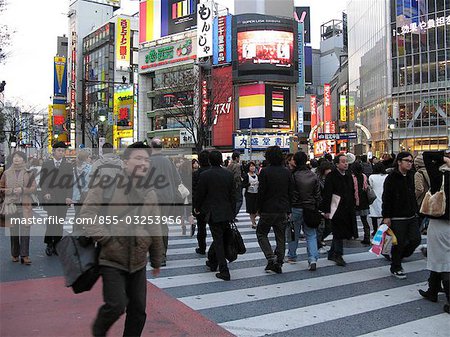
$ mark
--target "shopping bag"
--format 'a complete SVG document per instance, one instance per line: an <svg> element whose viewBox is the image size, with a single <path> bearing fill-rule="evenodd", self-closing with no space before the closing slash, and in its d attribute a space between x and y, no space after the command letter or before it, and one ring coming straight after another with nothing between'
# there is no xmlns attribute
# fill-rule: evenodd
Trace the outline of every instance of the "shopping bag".
<svg viewBox="0 0 450 337"><path fill-rule="evenodd" d="M369 251L372 253L376 254L378 256L382 253L384 240L385 240L386 233L389 229L388 225L382 224L378 227L378 229L372 241L372 246Z"/></svg>

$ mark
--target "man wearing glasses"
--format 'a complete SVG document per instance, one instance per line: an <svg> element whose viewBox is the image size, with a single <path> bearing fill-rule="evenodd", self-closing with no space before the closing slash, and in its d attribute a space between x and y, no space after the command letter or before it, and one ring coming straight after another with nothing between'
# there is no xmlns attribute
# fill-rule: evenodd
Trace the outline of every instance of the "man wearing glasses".
<svg viewBox="0 0 450 337"><path fill-rule="evenodd" d="M397 238L398 244L393 247L391 252L392 256L391 266L390 270L393 276L400 279L405 279L406 275L403 270L401 263L403 258L411 256L420 243L421 238L418 221L418 208L415 196L414 175L411 171L413 163L413 156L408 152L400 152L397 157L394 163L394 171L389 174L384 183L384 188L382 198L382 209L383 223L389 226L393 231Z"/></svg>

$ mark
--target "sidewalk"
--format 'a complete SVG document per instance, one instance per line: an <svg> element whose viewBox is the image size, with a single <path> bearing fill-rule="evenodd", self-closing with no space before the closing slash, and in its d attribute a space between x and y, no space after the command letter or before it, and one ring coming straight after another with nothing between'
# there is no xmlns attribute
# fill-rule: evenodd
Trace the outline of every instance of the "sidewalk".
<svg viewBox="0 0 450 337"><path fill-rule="evenodd" d="M62 277L53 277L51 278L0 283L0 336L5 337L53 337L77 336L84 337L91 336L91 325L102 302L101 279L90 292L74 295L70 288L64 288L64 281ZM195 336L199 337L206 336L234 336L228 332L153 285L148 282L147 305L147 321L142 336L156 336L160 337L171 336ZM122 336L125 314L110 330L109 336Z"/></svg>

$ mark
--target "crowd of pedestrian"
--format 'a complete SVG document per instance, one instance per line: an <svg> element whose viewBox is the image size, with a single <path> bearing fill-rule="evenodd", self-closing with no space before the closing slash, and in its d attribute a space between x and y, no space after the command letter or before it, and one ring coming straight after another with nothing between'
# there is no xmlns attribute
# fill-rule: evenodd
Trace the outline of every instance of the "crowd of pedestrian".
<svg viewBox="0 0 450 337"><path fill-rule="evenodd" d="M360 240L362 246L369 246L381 223L390 226L398 242L385 257L390 261L390 272L397 279L406 279L401 261L413 254L421 242L421 234L428 234L427 256L430 273L428 290L419 292L425 298L436 303L438 291L444 290L449 301L450 246L449 206L447 201L445 214L434 218L419 212L427 193L443 192L449 201L450 156L444 152L425 152L415 157L410 152L399 152L397 156L383 155L381 160L345 153L310 160L305 152L285 155L277 145L267 148L264 162L241 162L238 151L224 162L220 151L202 151L196 159L170 158L164 153L161 139L152 139L150 145L140 142L130 145L120 157L109 143L103 146L103 155L94 161L88 152L80 151L73 163L65 158L66 145L60 142L53 145L52 157L42 163L35 159L28 163L25 155L18 151L11 156L10 165L1 175L0 183L1 211L5 225L11 226L11 261L30 265L29 247L30 225L7 223L13 214L31 218L33 205L40 204L47 212L48 218L65 219L68 207L74 205L76 218L96 218L92 224L73 229L84 231L101 246L99 258L104 290L104 304L99 311L93 327L94 336L104 335L112 324L126 311L127 317L124 334L139 335L145 321L145 267L149 257L154 275L171 260L168 255L169 227L174 221L141 221L119 225L99 221L98 216L108 217L147 219L158 217L162 219L177 218L184 234L189 224L192 236L197 232L197 254L207 256L206 267L219 279L230 281L231 275L226 256L227 243L226 236L233 222L239 222L238 215L245 199L245 207L260 248L266 259L265 271L282 274L284 263L296 264L299 258L297 252L299 240L306 239L308 270L314 273L320 266L319 255L324 254L338 266L346 267L344 250L348 240ZM63 235L63 221L48 221L44 240L46 256L57 255L57 246ZM275 248L271 245L268 236L271 229L275 237ZM207 226L212 235L212 244L207 248ZM358 236L358 217L362 224L363 237ZM449 311L448 302L443 310Z"/></svg>

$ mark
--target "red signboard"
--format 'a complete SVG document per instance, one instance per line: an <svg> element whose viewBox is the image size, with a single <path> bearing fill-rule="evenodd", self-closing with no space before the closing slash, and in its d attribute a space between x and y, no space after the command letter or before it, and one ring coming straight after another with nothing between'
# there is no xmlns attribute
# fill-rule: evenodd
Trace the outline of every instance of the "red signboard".
<svg viewBox="0 0 450 337"><path fill-rule="evenodd" d="M317 123L317 108L316 97L315 95L311 95L310 97L310 101L311 119L311 128L313 128Z"/></svg>
<svg viewBox="0 0 450 337"><path fill-rule="evenodd" d="M213 83L212 90L212 96L213 110L212 114L213 120L213 146L232 146L233 141L232 136L234 121L234 109L232 83L232 66L227 66L229 67L216 68L212 70L212 79Z"/></svg>
<svg viewBox="0 0 450 337"><path fill-rule="evenodd" d="M208 102L207 87L207 83L206 79L203 79L201 85L201 116L203 125L206 125L207 123L207 111L209 100Z"/></svg>
<svg viewBox="0 0 450 337"><path fill-rule="evenodd" d="M331 88L330 84L324 84L324 120L325 122L329 122L332 120L332 116L331 97Z"/></svg>

